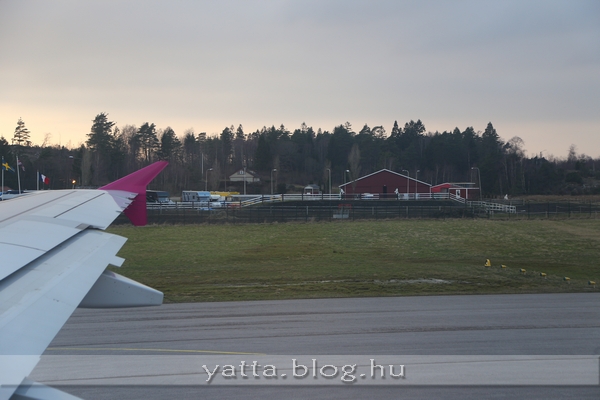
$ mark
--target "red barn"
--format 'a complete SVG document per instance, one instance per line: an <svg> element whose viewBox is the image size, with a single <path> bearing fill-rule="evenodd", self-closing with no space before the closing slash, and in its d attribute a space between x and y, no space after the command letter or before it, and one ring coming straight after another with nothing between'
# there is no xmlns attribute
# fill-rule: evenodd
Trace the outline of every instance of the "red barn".
<svg viewBox="0 0 600 400"><path fill-rule="evenodd" d="M479 188L475 187L475 183L443 183L431 187L431 193L449 193L461 198L469 200L475 200L479 198Z"/></svg>
<svg viewBox="0 0 600 400"><path fill-rule="evenodd" d="M405 195L410 193L413 197L416 194L427 194L431 193L431 185L402 174L386 169L381 170L339 186L347 194L379 194L380 197L396 197L396 192L401 197L409 197Z"/></svg>

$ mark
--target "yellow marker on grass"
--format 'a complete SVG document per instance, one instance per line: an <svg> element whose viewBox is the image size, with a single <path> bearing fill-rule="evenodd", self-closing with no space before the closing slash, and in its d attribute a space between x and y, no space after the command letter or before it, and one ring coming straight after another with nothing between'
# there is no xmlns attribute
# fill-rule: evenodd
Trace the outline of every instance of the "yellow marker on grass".
<svg viewBox="0 0 600 400"><path fill-rule="evenodd" d="M547 275L547 274L542 272L541 271L540 276L543 277L545 280Z"/></svg>
<svg viewBox="0 0 600 400"><path fill-rule="evenodd" d="M485 264L483 265L486 267L491 267L491 261L488 259L487 259Z"/></svg>

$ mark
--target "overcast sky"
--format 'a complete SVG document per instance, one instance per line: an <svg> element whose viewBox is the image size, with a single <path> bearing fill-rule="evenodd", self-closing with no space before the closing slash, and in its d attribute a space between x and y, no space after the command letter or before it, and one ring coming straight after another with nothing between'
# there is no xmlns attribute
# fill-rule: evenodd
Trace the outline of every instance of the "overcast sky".
<svg viewBox="0 0 600 400"><path fill-rule="evenodd" d="M366 123L371 126L383 125L389 134L393 123L421 119L429 132L472 126L479 132L491 121L505 142L514 136L522 137L529 157L541 152L565 158L570 144L576 144L578 153L600 157L600 0L397 1L320 0L222 1L0 0L0 134L10 141L20 116L31 132L34 143L41 144L46 133L51 133L51 143L75 146L85 141L95 115L105 111L117 125L155 123L159 129L171 126L180 137L191 126L197 132L220 133L224 127L242 124L246 133L268 126L284 124L291 132L302 123L328 131L349 120L356 132Z"/></svg>

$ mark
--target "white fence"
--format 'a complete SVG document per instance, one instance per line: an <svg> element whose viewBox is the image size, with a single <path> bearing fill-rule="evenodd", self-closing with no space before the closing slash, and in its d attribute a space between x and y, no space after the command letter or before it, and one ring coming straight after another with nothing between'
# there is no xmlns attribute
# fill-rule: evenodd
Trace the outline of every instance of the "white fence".
<svg viewBox="0 0 600 400"><path fill-rule="evenodd" d="M513 206L499 203L483 202L468 202L468 206L479 207L485 209L485 211L490 212L516 213L516 206Z"/></svg>
<svg viewBox="0 0 600 400"><path fill-rule="evenodd" d="M516 213L516 207L514 206L497 203L477 201L469 201L459 196L449 193L414 193L394 195L386 194L385 198L379 194L371 194L366 193L360 194L291 194L258 195L247 200L212 203L208 206L206 202L147 203L147 209L171 210L184 209L207 210L217 210L225 208L239 208L246 207L258 204L283 202L288 201L323 201L358 200L392 200L405 201L428 200L452 200L470 207L481 208L488 212L493 212Z"/></svg>

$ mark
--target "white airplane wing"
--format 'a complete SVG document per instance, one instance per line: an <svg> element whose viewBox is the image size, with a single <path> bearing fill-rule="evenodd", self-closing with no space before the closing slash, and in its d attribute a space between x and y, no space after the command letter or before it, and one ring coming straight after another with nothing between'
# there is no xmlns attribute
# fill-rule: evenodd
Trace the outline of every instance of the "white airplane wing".
<svg viewBox="0 0 600 400"><path fill-rule="evenodd" d="M160 305L164 295L160 292L107 270L107 265L121 266L124 260L116 255L127 239L103 232L122 211L137 225L144 225L146 220L145 187L166 166L167 162L158 162L97 190L65 190L40 192L0 202L0 400L12 398L29 399L73 399L73 396L27 379L42 354L66 321L77 307L122 307Z"/></svg>

